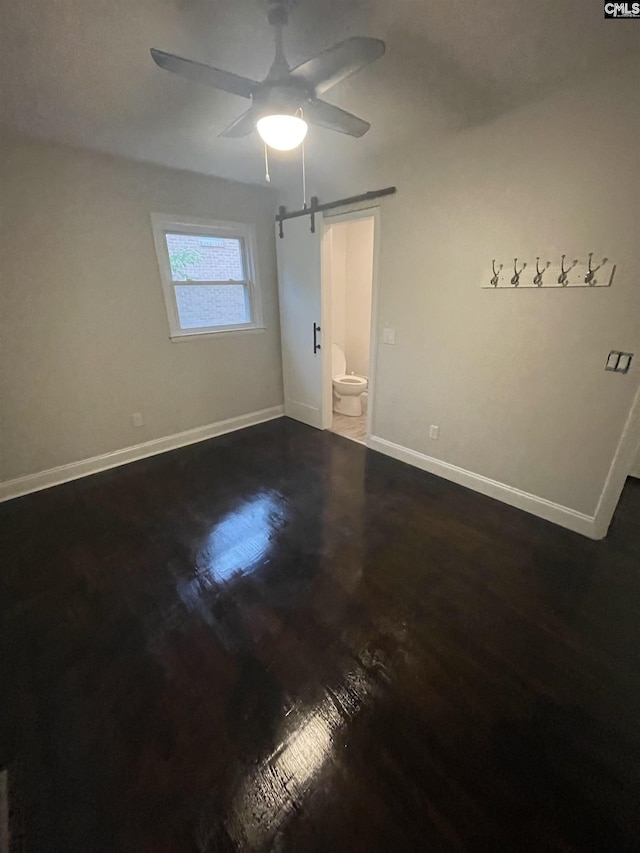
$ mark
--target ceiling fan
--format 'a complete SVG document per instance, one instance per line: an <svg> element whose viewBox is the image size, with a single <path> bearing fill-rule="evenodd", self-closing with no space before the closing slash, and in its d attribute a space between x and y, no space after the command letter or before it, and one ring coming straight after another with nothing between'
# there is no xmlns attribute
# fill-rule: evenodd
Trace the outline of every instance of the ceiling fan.
<svg viewBox="0 0 640 853"><path fill-rule="evenodd" d="M302 143L308 128L308 123L355 137L361 137L369 130L370 124L354 115L326 102L318 97L340 82L358 71L384 54L385 45L382 40L365 37L352 37L336 44L322 53L294 68L290 68L283 51L283 27L287 24L292 0L267 0L268 19L275 32L275 58L265 80L258 81L155 49L151 49L152 58L159 67L188 79L210 85L229 93L251 100L251 107L219 135L224 137L237 138L248 135L257 127L259 134L269 146L283 150L290 150Z"/></svg>

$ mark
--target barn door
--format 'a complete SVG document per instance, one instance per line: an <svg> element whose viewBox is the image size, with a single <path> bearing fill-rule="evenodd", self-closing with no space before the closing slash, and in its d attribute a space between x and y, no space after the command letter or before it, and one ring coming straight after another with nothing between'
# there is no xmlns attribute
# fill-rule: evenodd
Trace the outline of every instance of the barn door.
<svg viewBox="0 0 640 853"><path fill-rule="evenodd" d="M309 216L287 220L284 224L284 238L276 237L285 406L285 415L319 429L323 429L323 348L325 339L322 328L322 220L317 222L315 233L311 233Z"/></svg>

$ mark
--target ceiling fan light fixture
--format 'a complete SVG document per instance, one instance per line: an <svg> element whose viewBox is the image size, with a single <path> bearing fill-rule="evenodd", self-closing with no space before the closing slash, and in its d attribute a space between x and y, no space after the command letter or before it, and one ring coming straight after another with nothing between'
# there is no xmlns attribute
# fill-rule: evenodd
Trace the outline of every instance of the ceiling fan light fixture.
<svg viewBox="0 0 640 853"><path fill-rule="evenodd" d="M256 125L259 135L269 147L282 151L288 151L297 148L307 136L308 126L305 120L297 116L278 114L264 116L259 119Z"/></svg>

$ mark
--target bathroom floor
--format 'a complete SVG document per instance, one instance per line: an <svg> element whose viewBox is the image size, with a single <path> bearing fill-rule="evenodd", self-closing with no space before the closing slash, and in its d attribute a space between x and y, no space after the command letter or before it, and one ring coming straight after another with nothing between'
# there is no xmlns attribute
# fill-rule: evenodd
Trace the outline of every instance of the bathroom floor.
<svg viewBox="0 0 640 853"><path fill-rule="evenodd" d="M344 437L364 444L366 440L367 417L365 413L357 417L354 417L333 412L333 419L331 431Z"/></svg>

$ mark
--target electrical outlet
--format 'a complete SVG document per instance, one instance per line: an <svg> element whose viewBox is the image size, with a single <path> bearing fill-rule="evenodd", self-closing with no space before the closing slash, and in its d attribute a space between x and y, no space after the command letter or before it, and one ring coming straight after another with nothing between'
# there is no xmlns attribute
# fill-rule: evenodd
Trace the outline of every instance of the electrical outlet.
<svg viewBox="0 0 640 853"><path fill-rule="evenodd" d="M143 426L144 422L142 413L138 412L132 414L132 421L134 427L139 427Z"/></svg>
<svg viewBox="0 0 640 853"><path fill-rule="evenodd" d="M439 439L439 426L435 425L431 425L429 431L429 435L430 439L435 440Z"/></svg>

